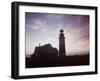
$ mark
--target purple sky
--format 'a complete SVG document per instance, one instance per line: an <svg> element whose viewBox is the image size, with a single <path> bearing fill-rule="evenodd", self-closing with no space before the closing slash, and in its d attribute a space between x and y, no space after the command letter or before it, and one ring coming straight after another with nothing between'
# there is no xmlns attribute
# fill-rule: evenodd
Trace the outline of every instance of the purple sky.
<svg viewBox="0 0 100 81"><path fill-rule="evenodd" d="M83 54L89 53L89 16L87 15L79 15L63 14L46 13L36 13L26 12L25 17L25 21L26 37L26 54L27 56L33 53L35 48L35 46L39 46L39 42L42 45L49 43L54 47L57 47L55 48L59 49L59 30L62 28L64 30L65 38L66 54L66 55L70 55Z"/></svg>

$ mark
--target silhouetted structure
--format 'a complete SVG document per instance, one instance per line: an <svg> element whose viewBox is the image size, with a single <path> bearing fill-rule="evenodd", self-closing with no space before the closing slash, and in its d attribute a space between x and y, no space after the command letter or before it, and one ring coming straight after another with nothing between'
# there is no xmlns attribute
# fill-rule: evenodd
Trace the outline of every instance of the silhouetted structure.
<svg viewBox="0 0 100 81"><path fill-rule="evenodd" d="M66 56L65 45L65 38L63 32L65 31L61 29L60 31L59 44L59 56Z"/></svg>
<svg viewBox="0 0 100 81"><path fill-rule="evenodd" d="M58 50L55 48L50 45L52 44L46 44L42 46L39 45L39 47L35 47L35 50L33 55L32 56L32 57L37 59L38 61L38 59L41 60L45 60L53 58L53 57L57 57L58 55Z"/></svg>

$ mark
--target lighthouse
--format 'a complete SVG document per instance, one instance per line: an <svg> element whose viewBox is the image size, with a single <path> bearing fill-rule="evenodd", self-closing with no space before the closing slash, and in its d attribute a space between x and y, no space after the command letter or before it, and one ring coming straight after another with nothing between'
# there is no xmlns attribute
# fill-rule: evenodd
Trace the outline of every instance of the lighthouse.
<svg viewBox="0 0 100 81"><path fill-rule="evenodd" d="M66 56L65 44L65 40L64 33L63 34L64 30L62 29L60 30L59 39L59 56L63 56L61 57Z"/></svg>

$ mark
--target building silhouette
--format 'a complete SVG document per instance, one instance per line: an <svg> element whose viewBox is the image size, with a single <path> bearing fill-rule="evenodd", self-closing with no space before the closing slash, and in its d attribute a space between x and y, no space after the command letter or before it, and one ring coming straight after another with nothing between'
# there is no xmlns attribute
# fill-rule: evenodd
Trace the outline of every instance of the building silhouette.
<svg viewBox="0 0 100 81"><path fill-rule="evenodd" d="M64 33L63 34L64 30L62 29L60 30L59 41L59 56L66 56L65 44L65 40Z"/></svg>
<svg viewBox="0 0 100 81"><path fill-rule="evenodd" d="M39 46L35 47L35 50L33 55L31 56L37 60L46 60L50 59L54 57L57 57L58 56L58 52L57 48L52 47L51 44L47 44L40 46L40 43Z"/></svg>

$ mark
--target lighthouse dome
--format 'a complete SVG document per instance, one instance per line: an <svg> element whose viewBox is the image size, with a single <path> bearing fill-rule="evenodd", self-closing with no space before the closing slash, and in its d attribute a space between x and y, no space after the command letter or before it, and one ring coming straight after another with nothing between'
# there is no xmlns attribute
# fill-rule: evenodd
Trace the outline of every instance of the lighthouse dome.
<svg viewBox="0 0 100 81"><path fill-rule="evenodd" d="M61 32L65 31L61 28L60 32Z"/></svg>

